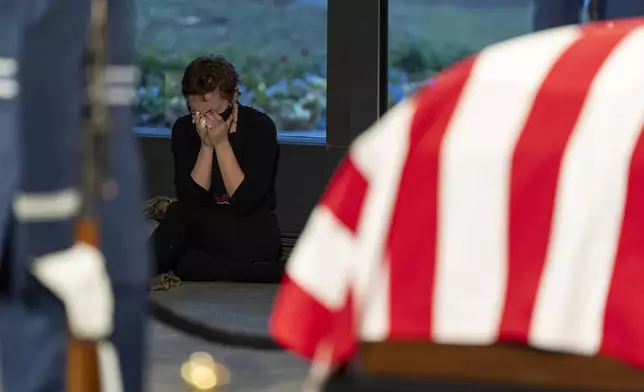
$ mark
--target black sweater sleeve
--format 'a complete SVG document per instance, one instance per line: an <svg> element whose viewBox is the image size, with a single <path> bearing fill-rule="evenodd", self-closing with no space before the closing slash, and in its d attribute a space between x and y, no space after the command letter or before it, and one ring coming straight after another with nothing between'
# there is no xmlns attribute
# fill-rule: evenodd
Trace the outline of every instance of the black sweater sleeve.
<svg viewBox="0 0 644 392"><path fill-rule="evenodd" d="M243 144L243 161L239 162L244 175L244 179L230 199L230 202L234 209L243 214L250 214L258 208L273 186L275 180L278 152L277 130L273 121L266 114L260 114L249 128L244 127Z"/></svg>
<svg viewBox="0 0 644 392"><path fill-rule="evenodd" d="M174 182L177 198L182 201L185 201L199 205L206 205L213 202L213 196L206 190L199 185L192 179L191 174L197 159L201 143L197 134L193 128L191 120L189 116L185 116L178 119L173 126L171 136L171 147L174 163Z"/></svg>

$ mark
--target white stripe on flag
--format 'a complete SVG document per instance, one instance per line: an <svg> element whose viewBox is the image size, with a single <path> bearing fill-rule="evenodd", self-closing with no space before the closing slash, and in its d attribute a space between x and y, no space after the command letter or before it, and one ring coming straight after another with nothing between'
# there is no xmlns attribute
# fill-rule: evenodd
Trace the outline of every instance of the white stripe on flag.
<svg viewBox="0 0 644 392"><path fill-rule="evenodd" d="M608 58L596 77L562 162L549 249L534 312L529 342L539 348L565 349L581 354L591 355L597 352L602 341L604 311L611 280L615 254L620 235L631 156L644 120L644 29L639 28L626 37Z"/></svg>
<svg viewBox="0 0 644 392"><path fill-rule="evenodd" d="M390 330L390 267L389 260L384 259L385 255L383 259L379 259L369 265L364 275L370 279L369 286L363 284L361 295L362 312L359 318L359 333L362 340L378 342L386 340ZM356 287L357 290L362 287Z"/></svg>
<svg viewBox="0 0 644 392"><path fill-rule="evenodd" d="M18 69L18 63L15 59L6 57L0 57L0 77L8 77L10 78L15 77Z"/></svg>
<svg viewBox="0 0 644 392"><path fill-rule="evenodd" d="M13 200L13 211L17 219L22 222L37 222L60 221L73 218L79 213L82 200L79 192L75 189L64 189L66 190L48 193L26 193L20 194Z"/></svg>
<svg viewBox="0 0 644 392"><path fill-rule="evenodd" d="M349 281L355 258L357 244L352 233L347 230L344 226L326 206L319 206L313 212L290 257L286 267L286 272L291 279L323 305L330 310L337 310L344 307L350 285Z"/></svg>
<svg viewBox="0 0 644 392"><path fill-rule="evenodd" d="M438 240L433 315L433 338L440 343L481 344L491 343L496 340L504 303L507 274L507 234L509 186L513 151L540 87L560 55L581 36L578 28L565 28L546 34L535 34L493 46L481 53L446 134L441 153L439 184Z"/></svg>
<svg viewBox="0 0 644 392"><path fill-rule="evenodd" d="M17 81L10 79L4 79L0 78L0 99L8 100L13 99L18 95L19 91L19 85Z"/></svg>
<svg viewBox="0 0 644 392"><path fill-rule="evenodd" d="M411 125L416 109L415 100L409 99L400 103L383 116L381 120L356 140L352 145L350 152L353 162L365 176L369 184L365 198L362 219L358 232L360 254L356 258L355 291L359 309L364 309L360 322L361 336L367 340L383 340L389 332L389 273L388 264L384 259L383 252L399 187L400 179L408 149Z"/></svg>

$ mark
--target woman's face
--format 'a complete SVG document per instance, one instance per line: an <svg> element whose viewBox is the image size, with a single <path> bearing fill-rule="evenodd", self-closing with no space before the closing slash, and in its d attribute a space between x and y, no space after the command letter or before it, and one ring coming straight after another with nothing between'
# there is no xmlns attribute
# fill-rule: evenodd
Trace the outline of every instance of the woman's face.
<svg viewBox="0 0 644 392"><path fill-rule="evenodd" d="M196 112L204 113L222 113L229 107L229 101L222 98L218 91L217 91L203 95L192 95L188 96L188 103L190 107L192 116L196 116Z"/></svg>

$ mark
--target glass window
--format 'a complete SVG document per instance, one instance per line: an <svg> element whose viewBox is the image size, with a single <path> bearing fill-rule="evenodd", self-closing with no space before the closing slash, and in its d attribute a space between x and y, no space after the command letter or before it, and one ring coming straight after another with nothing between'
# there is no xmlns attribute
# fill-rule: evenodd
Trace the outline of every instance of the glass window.
<svg viewBox="0 0 644 392"><path fill-rule="evenodd" d="M136 44L139 66L142 72L142 80L136 105L137 127L144 132L160 128L170 128L178 116L187 113L186 103L181 94L180 83L183 70L192 59L203 54L214 53L224 55L238 68L242 84L240 102L266 112L274 120L281 134L297 137L326 138L326 56L327 0L137 0L137 35Z"/></svg>
<svg viewBox="0 0 644 392"><path fill-rule="evenodd" d="M390 107L426 83L431 83L431 78L437 73L465 57L491 44L524 34L532 31L533 0L389 0L389 70L388 99Z"/></svg>

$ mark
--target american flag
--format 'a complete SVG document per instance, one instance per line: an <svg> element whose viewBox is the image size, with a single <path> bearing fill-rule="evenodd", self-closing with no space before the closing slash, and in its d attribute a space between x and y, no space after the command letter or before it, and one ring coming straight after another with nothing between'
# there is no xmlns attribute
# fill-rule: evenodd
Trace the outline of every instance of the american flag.
<svg viewBox="0 0 644 392"><path fill-rule="evenodd" d="M350 359L358 341L419 340L448 344L487 345L500 341L517 342L541 349L581 355L607 355L644 368L644 140L641 136L644 119L644 18L560 28L516 38L490 47L441 74L434 85L395 107L355 141L315 209L290 259L271 319L271 332L282 344L302 355L312 358L322 344L332 348L334 362Z"/></svg>

